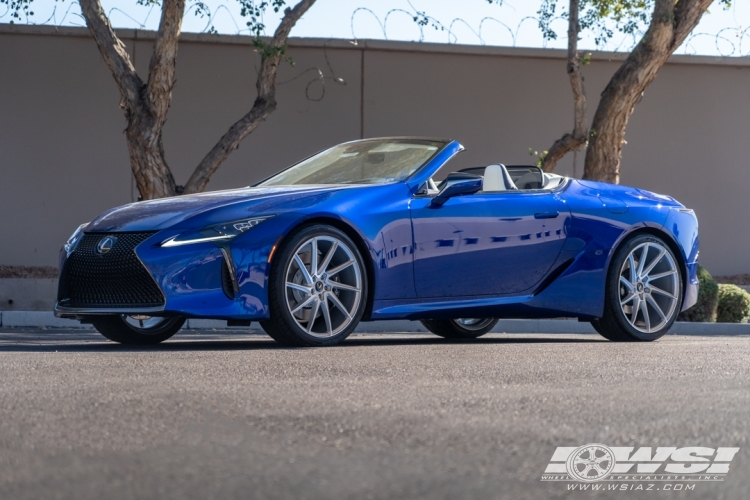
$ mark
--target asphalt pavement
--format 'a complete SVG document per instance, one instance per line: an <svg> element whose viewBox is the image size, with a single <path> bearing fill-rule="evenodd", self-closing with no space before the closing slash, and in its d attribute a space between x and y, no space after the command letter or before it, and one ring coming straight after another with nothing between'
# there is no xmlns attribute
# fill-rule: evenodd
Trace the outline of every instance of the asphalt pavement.
<svg viewBox="0 0 750 500"><path fill-rule="evenodd" d="M592 335L492 334L472 342L450 342L425 334L358 334L334 348L286 349L263 336L236 331L196 331L179 335L159 347L137 348L116 345L87 330L1 329L0 343L0 499L157 499L308 498L312 499L491 498L750 498L750 336L668 337L649 344L616 344ZM659 481L653 491L571 491L569 483L540 480L557 446L573 447L598 442L612 447L740 447L724 481L694 483L694 489L671 492Z"/></svg>

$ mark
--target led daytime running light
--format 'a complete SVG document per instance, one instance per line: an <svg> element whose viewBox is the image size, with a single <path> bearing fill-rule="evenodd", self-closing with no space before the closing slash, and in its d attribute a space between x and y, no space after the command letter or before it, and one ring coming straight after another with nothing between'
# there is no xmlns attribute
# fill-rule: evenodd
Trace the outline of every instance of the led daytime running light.
<svg viewBox="0 0 750 500"><path fill-rule="evenodd" d="M272 216L264 216L255 218L213 225L205 228L199 231L175 236L165 241L160 245L163 247L174 247L199 243L225 241L230 240L256 226Z"/></svg>

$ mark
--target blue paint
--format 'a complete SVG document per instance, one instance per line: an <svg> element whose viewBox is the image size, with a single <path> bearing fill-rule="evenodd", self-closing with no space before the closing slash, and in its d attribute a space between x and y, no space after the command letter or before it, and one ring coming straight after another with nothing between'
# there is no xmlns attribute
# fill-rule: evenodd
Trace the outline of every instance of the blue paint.
<svg viewBox="0 0 750 500"><path fill-rule="evenodd" d="M451 140L406 181L375 185L330 185L253 187L134 203L104 212L87 227L85 233L155 231L135 251L166 297L165 313L200 318L261 320L269 317L268 297L269 255L292 230L311 221L333 221L359 241L370 274L372 311L368 319L484 317L598 317L602 314L606 273L615 249L633 232L647 229L655 232L678 248L686 283L683 310L695 302L697 295L698 226L696 217L672 198L629 187L568 179L556 191L481 192L449 198L442 206L431 205L432 196L418 194L426 181L464 148ZM212 241L168 248L160 246L166 239L215 224L263 215L274 215L236 238L229 245L240 291L233 300L223 292L221 278L222 252ZM549 283L548 276L565 266L562 273ZM66 253L60 252L61 269L65 265Z"/></svg>

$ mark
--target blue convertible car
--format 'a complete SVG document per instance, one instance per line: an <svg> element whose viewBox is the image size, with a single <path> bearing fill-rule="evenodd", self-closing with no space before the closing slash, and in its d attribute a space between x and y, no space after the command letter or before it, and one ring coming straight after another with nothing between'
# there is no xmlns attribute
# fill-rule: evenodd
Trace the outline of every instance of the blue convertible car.
<svg viewBox="0 0 750 500"><path fill-rule="evenodd" d="M694 212L670 197L630 187L571 179L546 173L533 166L485 165L438 176L462 147L457 141L406 137L359 140L335 146L310 157L252 187L134 203L110 210L77 229L61 250L57 315L91 323L109 340L134 344L158 343L174 335L188 318L214 318L239 326L258 320L264 330L281 344L299 346L333 345L345 339L359 322L386 319L418 319L433 333L448 338L475 338L489 331L500 318L571 317L590 322L605 338L616 341L650 341L665 335L679 312L693 305L697 297L698 224Z"/></svg>

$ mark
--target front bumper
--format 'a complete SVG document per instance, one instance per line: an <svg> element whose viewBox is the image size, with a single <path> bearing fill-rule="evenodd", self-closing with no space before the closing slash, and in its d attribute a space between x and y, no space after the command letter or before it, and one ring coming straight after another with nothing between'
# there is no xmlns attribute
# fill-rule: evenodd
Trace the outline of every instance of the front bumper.
<svg viewBox="0 0 750 500"><path fill-rule="evenodd" d="M274 233L262 225L240 236L229 246L222 249L210 242L166 248L160 245L163 241L182 232L178 230L166 230L155 233L136 247L134 251L143 266L164 295L164 305L159 307L120 306L116 307L94 306L77 307L66 302L63 296L59 296L54 312L57 317L81 319L88 316L119 314L145 314L155 316L181 316L195 318L238 320L260 320L269 318L267 282L269 267L269 256L278 236L278 232ZM234 274L230 273L237 286L230 297L226 292L226 283L222 283L223 271L227 271L226 262L232 262ZM67 256L61 254L61 282L63 278Z"/></svg>
<svg viewBox="0 0 750 500"><path fill-rule="evenodd" d="M693 210L680 207L674 207L669 210L669 214L662 228L670 234L679 247L685 267L685 282L683 302L680 311L684 311L697 303L699 284L697 276L699 249L698 220Z"/></svg>
<svg viewBox="0 0 750 500"><path fill-rule="evenodd" d="M697 303L699 288L699 282L697 276L698 263L687 264L687 279L681 312L691 307Z"/></svg>

